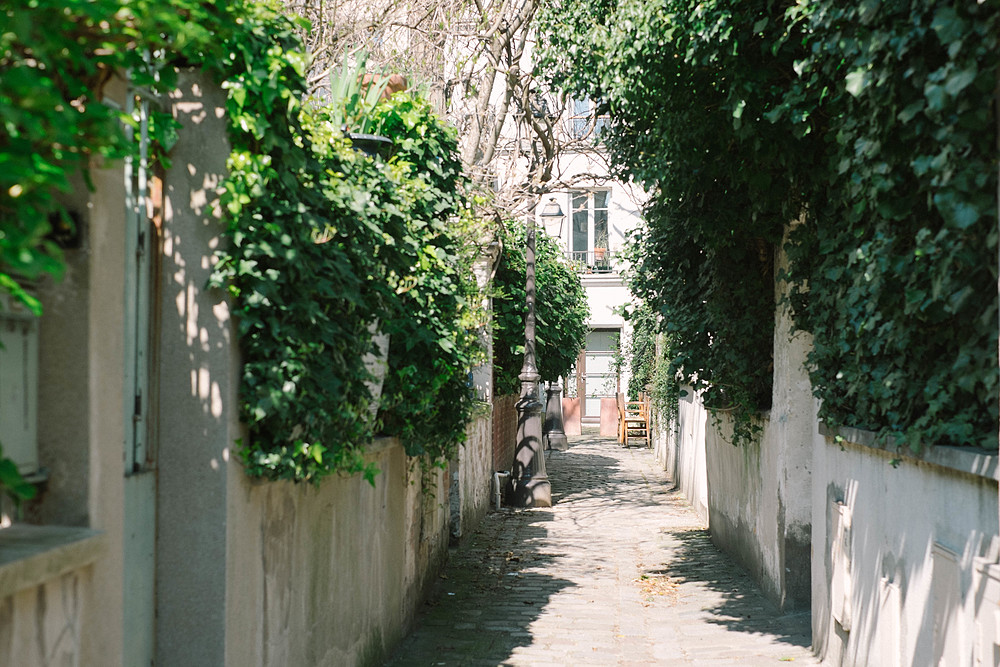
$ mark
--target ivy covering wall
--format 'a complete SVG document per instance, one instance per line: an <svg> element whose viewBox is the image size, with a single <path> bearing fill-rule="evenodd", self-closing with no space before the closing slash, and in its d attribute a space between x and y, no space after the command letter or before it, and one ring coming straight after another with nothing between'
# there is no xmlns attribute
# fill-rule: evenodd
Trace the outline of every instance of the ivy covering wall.
<svg viewBox="0 0 1000 667"><path fill-rule="evenodd" d="M45 273L58 275L62 264L58 249L44 238L63 212L54 194L97 158L121 158L132 148L123 140L122 126L133 121L100 102L100 86L107 77L129 70L132 84L161 95L171 90L177 66L207 70L226 91L231 152L222 198L228 226L225 246L217 252L213 285L226 290L236 312L244 363L240 416L250 428L241 453L250 474L275 479L315 480L333 472L363 473L371 480L376 471L364 462L364 447L376 433L401 435L410 453L439 463L452 455L462 439L474 403L465 378L482 356L472 332L484 324L471 267L475 259L455 133L418 97L400 94L371 111L373 124L395 140L395 154L385 162L355 152L331 108L304 102L306 57L292 22L268 7L250 2L205 3L177 0L67 2L56 0L20 0L0 11L4 48L0 93L4 129L0 143L0 286L38 309L20 282ZM390 350L378 417L373 416L368 354L378 352L372 336L377 330L390 335ZM175 128L167 115L159 112L151 123L156 155L166 163Z"/></svg>
<svg viewBox="0 0 1000 667"><path fill-rule="evenodd" d="M1000 6L997 0L969 3L902 0L844 3L833 0L587 0L551 5L541 18L552 38L544 48L543 63L556 85L598 100L611 120L605 139L619 175L637 178L653 192L634 257L633 292L661 314L663 330L670 335L674 369L704 393L708 407L733 407L737 440L753 437L753 415L769 405L774 308L773 260L784 229L792 223L789 280L796 326L814 335L808 368L824 422L875 430L883 440L916 448L936 443L997 448L997 191L996 100Z"/></svg>

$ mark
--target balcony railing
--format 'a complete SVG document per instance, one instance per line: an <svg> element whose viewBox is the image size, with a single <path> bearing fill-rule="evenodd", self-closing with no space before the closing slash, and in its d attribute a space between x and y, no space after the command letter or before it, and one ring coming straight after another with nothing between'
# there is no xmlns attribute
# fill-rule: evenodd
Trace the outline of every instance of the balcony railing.
<svg viewBox="0 0 1000 667"><path fill-rule="evenodd" d="M618 269L618 258L614 252L610 250L597 250L593 251L581 251L567 252L566 255L569 262L578 273L592 273L596 274L609 273L616 273Z"/></svg>

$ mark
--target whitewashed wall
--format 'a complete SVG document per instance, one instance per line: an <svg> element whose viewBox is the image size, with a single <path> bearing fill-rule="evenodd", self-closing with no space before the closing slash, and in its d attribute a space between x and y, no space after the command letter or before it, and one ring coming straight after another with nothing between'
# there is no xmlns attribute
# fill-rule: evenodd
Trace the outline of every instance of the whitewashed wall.
<svg viewBox="0 0 1000 667"><path fill-rule="evenodd" d="M844 430L840 442L832 435L818 434L814 441L812 505L813 519L812 607L814 648L832 664L906 666L1000 664L998 645L997 537L998 533L996 455L956 448L934 448L919 458L875 448L871 434Z"/></svg>
<svg viewBox="0 0 1000 667"><path fill-rule="evenodd" d="M740 561L757 580L766 594L784 609L808 608L810 592L810 504L812 441L817 426L816 409L804 365L809 344L808 337L791 334L791 319L782 307L776 313L774 340L774 370L771 409L760 416L761 434L754 442L733 446L731 417L723 411L709 417L706 432L706 453L709 523L713 541Z"/></svg>
<svg viewBox="0 0 1000 667"><path fill-rule="evenodd" d="M704 501L714 541L745 565L773 600L791 609L808 603L812 615L814 651L828 664L862 666L1000 665L1000 542L998 524L998 466L996 453L964 448L930 447L921 455L876 447L872 434L851 429L829 434L821 424L803 364L809 349L809 337L789 335L789 321L779 310L776 321L773 408L762 416L763 434L754 445L733 447L725 414L719 426L694 397L680 401L678 421L671 432L657 435L657 457L699 512Z"/></svg>
<svg viewBox="0 0 1000 667"><path fill-rule="evenodd" d="M666 422L658 416L654 421L653 447L656 459L702 520L707 524L709 519L708 508L708 481L707 477L705 440L709 419L707 411L691 387L685 387L686 395L679 400L676 422Z"/></svg>

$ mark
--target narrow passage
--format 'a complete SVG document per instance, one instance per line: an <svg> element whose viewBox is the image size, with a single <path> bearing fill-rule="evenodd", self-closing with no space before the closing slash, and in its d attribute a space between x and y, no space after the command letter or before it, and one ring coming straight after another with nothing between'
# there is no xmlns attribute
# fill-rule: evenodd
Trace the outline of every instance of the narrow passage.
<svg viewBox="0 0 1000 667"><path fill-rule="evenodd" d="M449 564L414 631L401 645L388 665L395 667L519 665L527 667L597 665L738 665L819 664L810 653L809 613L780 615L742 570L713 546L705 526L656 464L651 450L635 447L625 450L612 438L585 435L571 439L568 452L551 452L546 462L555 504L552 508L491 512L475 534L451 553Z"/></svg>

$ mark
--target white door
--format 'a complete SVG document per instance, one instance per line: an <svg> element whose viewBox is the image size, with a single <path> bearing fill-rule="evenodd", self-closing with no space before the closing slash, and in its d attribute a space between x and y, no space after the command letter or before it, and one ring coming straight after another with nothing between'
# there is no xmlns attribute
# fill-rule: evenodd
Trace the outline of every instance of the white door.
<svg viewBox="0 0 1000 667"><path fill-rule="evenodd" d="M600 409L601 399L607 397L614 397L617 389L617 375L613 367L614 354L621 331L617 329L594 330L587 335L585 355L585 398L583 408L583 417L600 417Z"/></svg>

